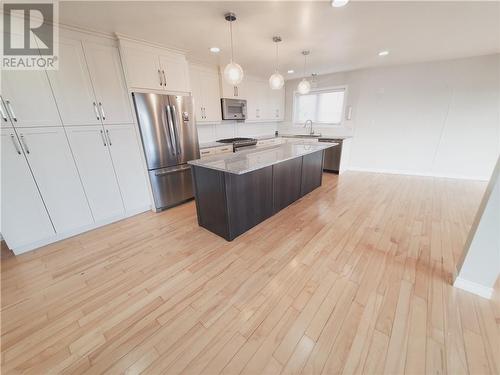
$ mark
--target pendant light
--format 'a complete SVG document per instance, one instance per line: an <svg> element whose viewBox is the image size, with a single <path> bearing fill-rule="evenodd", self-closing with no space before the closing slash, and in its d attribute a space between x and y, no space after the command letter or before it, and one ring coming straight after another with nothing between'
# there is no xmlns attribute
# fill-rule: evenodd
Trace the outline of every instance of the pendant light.
<svg viewBox="0 0 500 375"><path fill-rule="evenodd" d="M297 88L298 92L303 95L309 93L311 89L311 85L309 81L305 78L306 76L306 61L307 57L310 53L310 51L306 50L302 51L302 53L304 57L304 77L298 85Z"/></svg>
<svg viewBox="0 0 500 375"><path fill-rule="evenodd" d="M279 73L278 66L279 57L278 50L278 45L282 40L283 39L279 36L274 36L273 39L274 44L275 42L276 48L276 58L275 73L270 76L269 80L270 88L274 90L279 90L283 87L284 83L284 79L282 75Z"/></svg>
<svg viewBox="0 0 500 375"><path fill-rule="evenodd" d="M230 63L225 67L224 72L224 77L226 81L230 84L234 86L238 85L243 79L244 74L242 69L240 65L234 62L233 40L232 29L232 24L236 19L236 15L233 13L226 13L225 16L225 20L229 22L230 28L231 57Z"/></svg>

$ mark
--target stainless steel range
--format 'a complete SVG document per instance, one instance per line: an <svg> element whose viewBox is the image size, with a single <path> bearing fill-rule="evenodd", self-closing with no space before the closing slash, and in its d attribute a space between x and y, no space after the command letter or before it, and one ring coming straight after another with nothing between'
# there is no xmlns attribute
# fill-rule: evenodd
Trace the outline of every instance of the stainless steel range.
<svg viewBox="0 0 500 375"><path fill-rule="evenodd" d="M236 137L237 138L232 138L217 140L217 142L231 144L233 145L233 150L234 152L238 150L239 149L250 146L253 146L257 144L257 139L252 138Z"/></svg>

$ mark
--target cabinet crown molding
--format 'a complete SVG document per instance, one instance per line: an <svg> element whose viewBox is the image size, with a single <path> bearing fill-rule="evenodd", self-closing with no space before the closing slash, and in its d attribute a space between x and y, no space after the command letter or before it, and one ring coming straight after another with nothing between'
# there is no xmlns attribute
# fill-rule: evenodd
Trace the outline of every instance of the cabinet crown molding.
<svg viewBox="0 0 500 375"><path fill-rule="evenodd" d="M158 48L166 51L179 54L186 55L187 50L181 49L175 47L165 46L161 44L156 43L141 39L135 38L119 33L115 33L116 38L123 44L141 45L147 47L158 49Z"/></svg>

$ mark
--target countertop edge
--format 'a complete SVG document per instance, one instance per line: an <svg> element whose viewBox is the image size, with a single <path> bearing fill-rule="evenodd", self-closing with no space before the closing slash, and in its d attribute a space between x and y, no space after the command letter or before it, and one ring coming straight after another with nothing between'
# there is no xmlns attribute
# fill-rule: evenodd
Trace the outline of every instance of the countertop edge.
<svg viewBox="0 0 500 375"><path fill-rule="evenodd" d="M298 156L294 156L281 159L277 161L266 163L255 168L246 169L241 171L236 172L216 167L214 166L203 165L198 161L202 159L199 159L188 161L188 164L193 166L215 170L222 172L229 173L237 175L241 175L277 164L290 160L308 155L316 152L323 151L328 148L338 145L338 143L324 143L326 144L316 145L320 147L318 148L304 153ZM263 147L257 150L252 150L256 152L260 152L269 149L280 147L280 146L273 145L268 147ZM308 143L307 146L311 146Z"/></svg>

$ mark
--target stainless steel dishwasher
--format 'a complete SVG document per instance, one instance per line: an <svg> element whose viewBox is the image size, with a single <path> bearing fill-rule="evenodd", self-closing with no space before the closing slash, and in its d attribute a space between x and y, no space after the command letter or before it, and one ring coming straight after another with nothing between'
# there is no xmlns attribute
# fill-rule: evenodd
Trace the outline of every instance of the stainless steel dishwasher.
<svg viewBox="0 0 500 375"><path fill-rule="evenodd" d="M318 140L319 142L338 143L338 145L329 148L325 150L323 170L328 172L339 173L339 169L342 149L342 145L343 139L329 138L319 138Z"/></svg>

